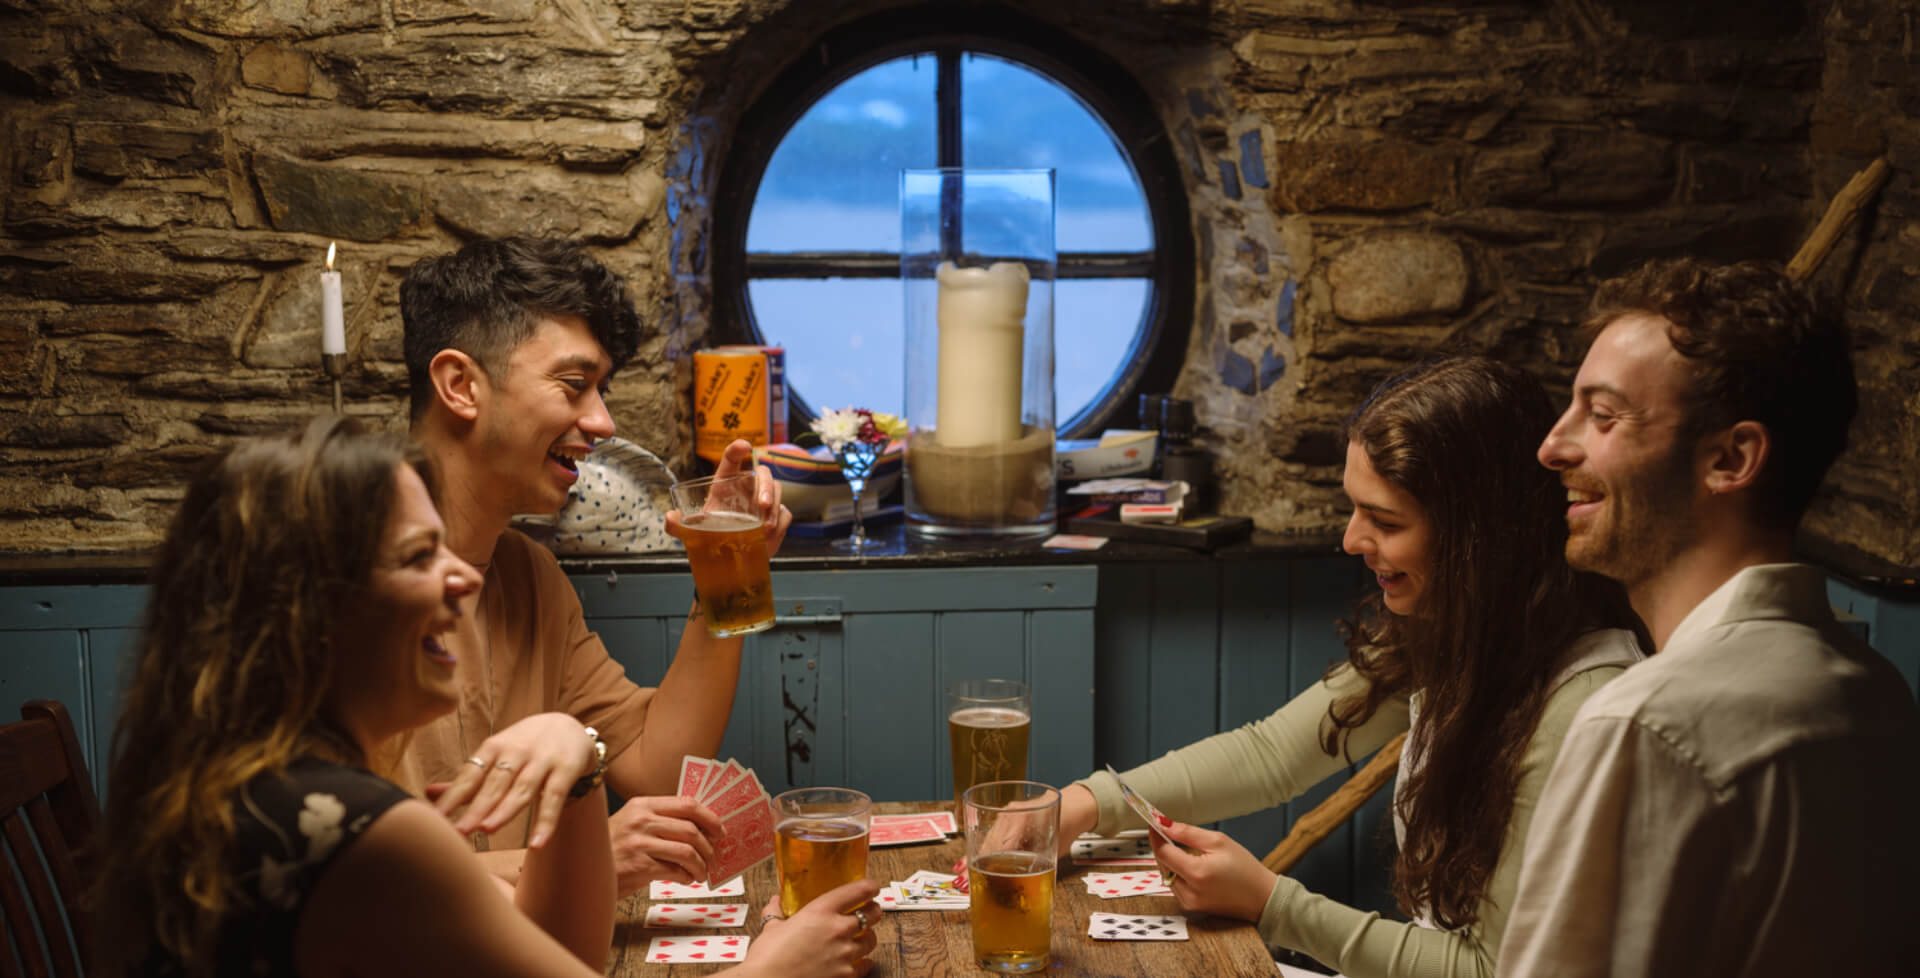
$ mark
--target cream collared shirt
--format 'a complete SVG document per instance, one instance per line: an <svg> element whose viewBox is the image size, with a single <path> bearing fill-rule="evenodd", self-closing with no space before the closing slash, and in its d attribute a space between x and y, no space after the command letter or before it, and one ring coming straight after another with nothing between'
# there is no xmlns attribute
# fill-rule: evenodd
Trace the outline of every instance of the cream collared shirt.
<svg viewBox="0 0 1920 978"><path fill-rule="evenodd" d="M1914 975L1920 968L1920 714L1902 677L1886 660L1842 630L1828 607L1823 572L1805 565L1783 564L1744 568L1687 615L1662 651L1590 697L1572 723L1539 804L1499 959L1499 974L1521 976L1737 976Z"/></svg>

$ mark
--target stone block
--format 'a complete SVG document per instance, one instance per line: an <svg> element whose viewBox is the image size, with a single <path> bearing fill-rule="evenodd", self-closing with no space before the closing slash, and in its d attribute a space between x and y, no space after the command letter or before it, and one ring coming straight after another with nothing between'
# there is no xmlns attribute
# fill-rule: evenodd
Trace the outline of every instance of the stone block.
<svg viewBox="0 0 1920 978"><path fill-rule="evenodd" d="M612 244L629 240L648 215L649 202L643 198L652 186L645 180L631 181L622 176L565 171L554 167L519 167L440 177L432 187L434 216L457 232L468 237L496 237L518 234L580 238L593 243Z"/></svg>
<svg viewBox="0 0 1920 978"><path fill-rule="evenodd" d="M119 243L111 245L61 248L57 253L13 251L0 261L0 294L17 297L85 303L118 303L202 298L211 295L223 285L245 276L244 270L217 263L183 263L166 256L157 248Z"/></svg>
<svg viewBox="0 0 1920 978"><path fill-rule="evenodd" d="M312 92L312 60L302 52L270 41L254 45L242 59L240 64L242 81L248 86L287 95L304 96Z"/></svg>
<svg viewBox="0 0 1920 978"><path fill-rule="evenodd" d="M105 487L122 490L138 488L183 486L221 448L218 444L209 440L201 442L185 442L155 447L132 448L70 461L47 464L45 468L50 476L63 479L80 488Z"/></svg>
<svg viewBox="0 0 1920 978"><path fill-rule="evenodd" d="M342 101L359 108L397 108L524 118L565 117L626 121L656 107L652 100L674 94L678 77L668 53L659 47L629 45L602 52L584 50L566 28L550 26L497 34L425 36L403 46L390 46L378 35L349 35L316 42L310 49L317 67L338 87Z"/></svg>
<svg viewBox="0 0 1920 978"><path fill-rule="evenodd" d="M275 229L301 231L358 241L383 241L420 226L428 213L423 192L409 181L385 175L362 172L343 165L329 166L302 162L261 153L254 158L253 169Z"/></svg>
<svg viewBox="0 0 1920 978"><path fill-rule="evenodd" d="M245 400L267 400L287 397L292 392L287 375L276 373L244 373L229 369L215 372L170 370L142 377L133 383L132 392L140 397L200 401Z"/></svg>
<svg viewBox="0 0 1920 978"><path fill-rule="evenodd" d="M127 179L202 178L218 184L213 178L225 163L220 135L215 130L150 124L130 124L106 122L76 122L73 127L74 171L93 179L114 182Z"/></svg>
<svg viewBox="0 0 1920 978"><path fill-rule="evenodd" d="M32 414L23 416L17 415L0 419L0 444L24 448L44 449L55 448L105 448L121 444L132 430L122 415L64 415Z"/></svg>
<svg viewBox="0 0 1920 978"><path fill-rule="evenodd" d="M43 99L70 94L74 87L67 33L43 28L34 31L16 19L9 26L9 30L0 33L0 93L31 99Z"/></svg>
<svg viewBox="0 0 1920 978"><path fill-rule="evenodd" d="M235 136L241 142L312 161L364 156L472 159L497 158L560 162L595 169L620 170L639 157L646 149L651 135L647 124L640 122L602 122L583 119L513 120L449 113L331 109L315 111L266 106L239 106L233 111Z"/></svg>
<svg viewBox="0 0 1920 978"><path fill-rule="evenodd" d="M1331 140L1278 144L1274 154L1275 205L1281 210L1307 212L1331 210L1396 211L1446 204L1452 200L1457 151L1449 147L1390 140Z"/></svg>
<svg viewBox="0 0 1920 978"><path fill-rule="evenodd" d="M1646 204L1670 199L1675 187L1672 146L1665 140L1619 130L1561 130L1554 135L1554 145L1546 160L1552 187L1536 197L1538 204L1581 207Z"/></svg>
<svg viewBox="0 0 1920 978"><path fill-rule="evenodd" d="M191 108L200 108L204 93L211 89L216 68L216 57L209 49L172 36L161 36L144 27L124 21L108 21L113 25L85 35L86 43L75 51L75 68L80 83L86 87L134 99Z"/></svg>
<svg viewBox="0 0 1920 978"><path fill-rule="evenodd" d="M1692 256L1712 261L1729 262L1764 256L1783 261L1794 253L1807 226L1806 217L1781 203L1766 208L1774 214L1750 207L1737 215L1716 215L1704 224L1689 223L1669 215L1648 214L1648 221L1608 225L1590 262L1589 273L1596 278L1611 277L1654 257Z"/></svg>
<svg viewBox="0 0 1920 978"><path fill-rule="evenodd" d="M236 3L231 0L182 0L175 8L175 15L183 25L210 34L228 37L313 37L353 31L378 31L383 24L382 0L311 0L307 2Z"/></svg>
<svg viewBox="0 0 1920 978"><path fill-rule="evenodd" d="M232 364L230 353L224 347L170 336L114 336L84 337L70 349L77 369L89 374L113 377L141 377L166 369L197 369L208 370L229 368Z"/></svg>
<svg viewBox="0 0 1920 978"><path fill-rule="evenodd" d="M1429 318L1458 310L1466 299L1471 275L1466 253L1459 243L1443 235L1409 230L1387 230L1366 233L1352 240L1331 257L1326 270L1335 315L1352 323L1374 323Z"/></svg>

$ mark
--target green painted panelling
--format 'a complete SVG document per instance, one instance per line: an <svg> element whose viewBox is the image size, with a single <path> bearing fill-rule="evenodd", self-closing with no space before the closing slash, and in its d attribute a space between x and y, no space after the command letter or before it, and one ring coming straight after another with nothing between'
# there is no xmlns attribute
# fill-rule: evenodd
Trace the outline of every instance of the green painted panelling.
<svg viewBox="0 0 1920 978"><path fill-rule="evenodd" d="M89 678L94 749L88 765L99 795L104 796L112 745L113 728L120 714L121 695L132 672L134 655L142 632L136 628L98 628L85 631L88 648Z"/></svg>
<svg viewBox="0 0 1920 978"><path fill-rule="evenodd" d="M96 731L100 725L92 708L85 632L70 630L16 632L0 636L0 647L4 647L4 663L0 663L0 724L21 719L20 706L34 699L54 699L62 703L70 714L91 772L101 768L95 752Z"/></svg>
<svg viewBox="0 0 1920 978"><path fill-rule="evenodd" d="M1290 613L1287 601L1292 573L1315 573L1318 568L1308 564L1295 571L1291 562L1251 562L1226 569L1221 581L1221 630L1218 690L1221 706L1220 730L1231 730L1267 717L1289 700L1290 636L1285 626ZM1284 836L1290 824L1285 805L1223 821L1220 828L1257 854L1263 855Z"/></svg>
<svg viewBox="0 0 1920 978"><path fill-rule="evenodd" d="M105 627L140 627L143 623L147 589L144 585L113 585L91 586L0 587L0 631L40 629L85 629Z"/></svg>
<svg viewBox="0 0 1920 978"><path fill-rule="evenodd" d="M1033 688L1035 708L1030 775L1035 780L1062 786L1094 769L1093 740L1095 697L1092 612L1084 610L1035 610L1027 618L1029 662L1025 675Z"/></svg>
<svg viewBox="0 0 1920 978"><path fill-rule="evenodd" d="M934 617L923 613L872 613L855 616L846 621L846 701L848 705L849 783L854 786L887 785L889 789L871 791L885 800L943 800L951 795L950 772L943 759L947 734L942 683L936 682L935 663L930 655L905 653L934 648Z"/></svg>
<svg viewBox="0 0 1920 978"><path fill-rule="evenodd" d="M1101 568L1099 601L1095 611L1095 766L1109 764L1122 771L1151 759L1148 724L1144 722L1152 699L1152 667L1155 651L1152 634L1154 565L1122 564Z"/></svg>
<svg viewBox="0 0 1920 978"><path fill-rule="evenodd" d="M1151 693L1146 716L1150 757L1156 757L1210 735L1220 729L1217 695L1219 633L1218 564L1168 564L1157 567L1153 578L1150 675Z"/></svg>

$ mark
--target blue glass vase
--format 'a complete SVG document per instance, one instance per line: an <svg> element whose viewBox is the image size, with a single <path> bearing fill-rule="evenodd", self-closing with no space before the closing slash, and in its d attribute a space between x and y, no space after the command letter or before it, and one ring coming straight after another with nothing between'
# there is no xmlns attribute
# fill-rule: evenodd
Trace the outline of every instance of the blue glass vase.
<svg viewBox="0 0 1920 978"><path fill-rule="evenodd" d="M880 546L878 542L870 539L865 535L862 520L861 495L876 463L885 448L884 444L864 442L856 440L845 443L834 452L851 493L853 504L852 526L848 537L835 541L832 545L835 549L856 552L860 552Z"/></svg>

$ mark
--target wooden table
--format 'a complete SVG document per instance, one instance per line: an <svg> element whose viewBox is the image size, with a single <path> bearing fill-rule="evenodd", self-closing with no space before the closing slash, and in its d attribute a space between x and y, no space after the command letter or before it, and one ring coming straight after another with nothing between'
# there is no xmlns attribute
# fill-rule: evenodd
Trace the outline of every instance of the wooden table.
<svg viewBox="0 0 1920 978"><path fill-rule="evenodd" d="M1056 882L1050 976L1273 976L1277 973L1271 955L1251 923L1196 914L1188 917L1190 941L1097 942L1086 934L1092 912L1135 914L1181 913L1171 895L1102 899L1088 893L1080 877L1087 869L1067 865ZM890 911L874 925L878 941L871 975L877 978L937 978L941 976L990 974L975 963L966 911ZM616 978L682 978L719 972L721 965L651 965L644 960L651 939L676 932L643 926L649 902L643 892L626 899L620 909L607 974ZM946 873L963 855L963 841L957 837L944 842L874 849L869 853L868 876L879 881L902 880L921 868ZM758 935L760 913L777 889L771 860L746 874L747 934ZM876 803L875 813L937 810L945 805L936 803Z"/></svg>

